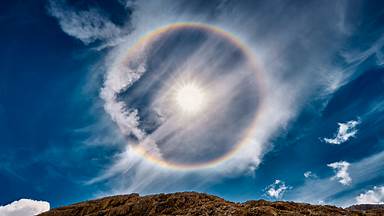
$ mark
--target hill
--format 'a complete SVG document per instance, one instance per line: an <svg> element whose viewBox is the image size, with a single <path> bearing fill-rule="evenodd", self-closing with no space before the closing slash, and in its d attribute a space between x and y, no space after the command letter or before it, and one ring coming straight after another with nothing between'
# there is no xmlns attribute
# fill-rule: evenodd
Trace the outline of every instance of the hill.
<svg viewBox="0 0 384 216"><path fill-rule="evenodd" d="M180 192L180 193L139 196L139 194L121 195L108 197L79 203L50 210L50 211L40 214L40 216L68 216L72 215L81 216L115 216L130 215L134 216L147 215L243 215L252 216L263 215L267 216L282 215L290 216L309 215L322 215L326 216L330 215L334 216L343 215L384 215L384 210L383 205L362 205L352 206L345 209L327 205L314 205L302 203L288 202L279 201L273 202L263 200L249 201L242 203L238 203L230 202L215 196L201 193L191 192Z"/></svg>

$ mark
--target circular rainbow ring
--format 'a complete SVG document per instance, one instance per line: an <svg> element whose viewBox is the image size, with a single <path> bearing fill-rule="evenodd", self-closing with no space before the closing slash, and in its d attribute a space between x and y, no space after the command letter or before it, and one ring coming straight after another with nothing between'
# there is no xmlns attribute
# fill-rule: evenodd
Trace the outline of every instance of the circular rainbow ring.
<svg viewBox="0 0 384 216"><path fill-rule="evenodd" d="M179 164L164 160L161 159L152 155L145 149L139 145L132 146L134 151L149 161L162 167L180 170L202 169L211 168L229 159L244 145L252 141L252 135L254 134L257 127L257 121L259 117L259 111L263 105L264 88L261 76L258 70L258 67L256 63L256 58L250 49L249 49L236 38L229 33L217 27L206 24L189 22L185 23L176 23L159 28L143 37L135 44L130 48L125 59L122 64L129 62L130 58L145 48L148 44L152 44L159 37L164 34L174 30L193 29L197 29L216 34L230 42L242 51L256 74L256 78L258 83L258 89L260 97L260 103L254 119L250 126L246 130L245 137L236 144L232 150L221 156L210 161L202 163L186 164Z"/></svg>

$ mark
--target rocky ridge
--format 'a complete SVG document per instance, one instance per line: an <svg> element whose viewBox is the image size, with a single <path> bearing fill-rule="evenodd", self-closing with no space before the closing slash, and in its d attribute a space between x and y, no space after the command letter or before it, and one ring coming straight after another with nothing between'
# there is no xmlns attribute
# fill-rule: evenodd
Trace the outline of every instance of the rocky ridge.
<svg viewBox="0 0 384 216"><path fill-rule="evenodd" d="M260 215L271 216L283 215L284 216L319 215L329 216L327 215L337 216L341 215L362 216L384 215L384 210L383 205L360 205L352 206L346 209L327 205L314 205L302 203L288 202L279 201L273 202L262 200L254 200L241 203L230 202L215 196L201 193L191 192L182 192L178 193L142 196L136 194L112 196L94 200L82 202L67 206L57 208L41 214L39 216L69 216L73 215L80 216L123 216L166 215L233 215L256 216Z"/></svg>

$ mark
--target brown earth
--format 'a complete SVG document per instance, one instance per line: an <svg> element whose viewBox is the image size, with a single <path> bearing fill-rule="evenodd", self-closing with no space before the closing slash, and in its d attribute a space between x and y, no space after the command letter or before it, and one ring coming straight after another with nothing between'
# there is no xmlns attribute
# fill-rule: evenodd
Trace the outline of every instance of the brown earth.
<svg viewBox="0 0 384 216"><path fill-rule="evenodd" d="M201 193L191 192L180 192L180 193L139 196L138 194L122 195L107 197L95 200L87 201L63 207L57 208L41 214L39 216L70 216L74 215L79 216L121 216L130 215L134 216L147 215L208 215L233 215L256 216L270 216L280 215L289 216L312 215L336 216L343 215L384 215L384 210L383 205L356 205L345 209L327 205L312 205L303 203L285 202L281 201L271 202L263 200L253 201L248 201L244 203L236 203L230 202L218 197Z"/></svg>

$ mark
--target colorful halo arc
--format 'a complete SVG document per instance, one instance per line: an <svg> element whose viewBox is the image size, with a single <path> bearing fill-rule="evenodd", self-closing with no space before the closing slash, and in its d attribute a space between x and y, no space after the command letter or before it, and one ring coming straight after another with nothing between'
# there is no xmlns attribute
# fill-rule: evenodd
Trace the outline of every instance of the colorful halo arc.
<svg viewBox="0 0 384 216"><path fill-rule="evenodd" d="M256 62L256 58L252 51L245 46L240 40L229 33L217 27L208 24L188 22L176 23L161 27L154 31L153 31L139 39L128 51L127 55L123 60L122 64L126 63L136 53L145 49L146 45L152 43L160 36L168 32L175 30L179 30L191 28L195 28L217 34L230 42L242 51L249 61L256 75L256 80L260 97L260 104L257 109L254 119L250 126L245 131L246 136L237 143L232 150L221 156L212 160L203 163L183 164L179 164L161 159L154 156L147 152L144 148L139 145L132 146L134 151L145 159L159 166L171 169L182 170L204 169L213 167L231 158L244 145L252 140L252 136L256 129L260 111L263 105L264 87L259 69Z"/></svg>

